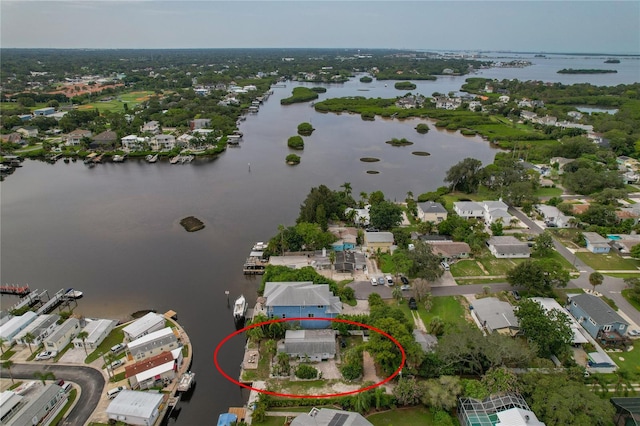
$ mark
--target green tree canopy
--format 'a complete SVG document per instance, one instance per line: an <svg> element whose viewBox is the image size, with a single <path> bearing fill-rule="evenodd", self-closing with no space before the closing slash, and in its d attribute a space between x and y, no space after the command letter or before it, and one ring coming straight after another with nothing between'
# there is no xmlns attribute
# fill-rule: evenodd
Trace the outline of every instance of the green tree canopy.
<svg viewBox="0 0 640 426"><path fill-rule="evenodd" d="M507 280L513 287L523 287L533 294L538 295L550 295L555 287L565 287L569 281L570 277L569 272L564 269L561 263L555 260L549 259L542 259L540 260L527 260L519 264L507 272Z"/></svg>
<svg viewBox="0 0 640 426"><path fill-rule="evenodd" d="M474 158L466 158L450 168L447 173L444 181L450 184L450 187L453 191L457 190L467 193L473 193L477 191L481 178L481 161Z"/></svg>
<svg viewBox="0 0 640 426"><path fill-rule="evenodd" d="M432 246L422 241L416 241L414 249L407 252L407 256L412 262L409 274L414 277L422 278L428 281L432 282L441 277L444 272L440 265L440 258L437 254L433 253Z"/></svg>
<svg viewBox="0 0 640 426"><path fill-rule="evenodd" d="M530 299L524 299L518 304L515 314L519 321L519 325L520 329L528 340L534 343L539 357L547 358L553 355L560 356L565 354L568 350L572 341L573 335L570 325L570 321L566 314L556 310L552 310L548 312L538 303Z"/></svg>
<svg viewBox="0 0 640 426"><path fill-rule="evenodd" d="M397 204L387 201L382 201L371 206L370 213L370 222L372 226L382 230L389 230L399 225L402 220L402 208Z"/></svg>

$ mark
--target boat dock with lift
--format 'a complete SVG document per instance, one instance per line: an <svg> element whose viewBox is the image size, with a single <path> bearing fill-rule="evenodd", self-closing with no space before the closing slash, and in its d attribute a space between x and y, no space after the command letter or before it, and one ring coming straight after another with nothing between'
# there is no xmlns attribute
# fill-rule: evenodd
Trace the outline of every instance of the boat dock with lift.
<svg viewBox="0 0 640 426"><path fill-rule="evenodd" d="M243 273L246 275L260 274L264 274L266 266L268 265L268 260L264 256L264 251L268 245L262 242L257 242L253 247L248 258L246 260L243 266Z"/></svg>

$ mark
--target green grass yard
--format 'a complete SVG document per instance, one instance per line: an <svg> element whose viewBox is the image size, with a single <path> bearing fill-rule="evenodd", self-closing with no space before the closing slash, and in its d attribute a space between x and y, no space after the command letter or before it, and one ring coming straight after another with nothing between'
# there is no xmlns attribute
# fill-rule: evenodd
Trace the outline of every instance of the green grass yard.
<svg viewBox="0 0 640 426"><path fill-rule="evenodd" d="M431 310L427 312L422 303L418 303L418 308L417 312L423 321L426 327L434 317L439 316L445 323L452 324L460 324L465 322L465 309L456 298L456 296L441 296L433 298L433 305ZM388 303L395 307L399 307L404 313L407 318L413 323L413 317L406 301L398 305L395 300L390 300Z"/></svg>
<svg viewBox="0 0 640 426"><path fill-rule="evenodd" d="M640 260L632 259L625 259L614 253L602 254L596 254L589 252L577 252L577 257L595 270L637 270L640 265Z"/></svg>
<svg viewBox="0 0 640 426"><path fill-rule="evenodd" d="M416 407L402 408L374 414L368 416L367 420L375 426L426 426L435 425L433 416L429 409L423 406L418 406Z"/></svg>
<svg viewBox="0 0 640 426"><path fill-rule="evenodd" d="M631 351L623 352L607 352L608 354L619 367L621 370L626 371L636 376L636 377L640 377L640 340L635 340L633 348Z"/></svg>
<svg viewBox="0 0 640 426"><path fill-rule="evenodd" d="M91 352L85 359L85 363L90 363L102 356L102 354L108 353L113 346L119 343L122 343L124 339L124 333L122 330L125 325L121 325L121 326L114 328L111 332L105 339L98 347L95 351Z"/></svg>

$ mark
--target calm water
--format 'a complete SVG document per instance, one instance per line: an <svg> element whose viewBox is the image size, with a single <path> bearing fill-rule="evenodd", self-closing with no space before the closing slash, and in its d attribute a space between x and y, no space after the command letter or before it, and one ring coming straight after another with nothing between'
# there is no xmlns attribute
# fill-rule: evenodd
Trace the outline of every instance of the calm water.
<svg viewBox="0 0 640 426"><path fill-rule="evenodd" d="M416 195L439 187L447 169L465 157L475 157L488 165L497 152L482 140L435 129L421 136L413 129L419 121L378 120L364 123L358 116L315 113L307 104L282 107L278 100L290 94L292 85L276 89L257 115L249 116L241 127L245 137L239 148L230 148L219 159L183 165L129 161L122 164L103 164L90 169L80 163L57 164L29 161L0 185L1 203L0 279L2 283L29 283L31 287L53 291L71 286L86 292L78 310L85 316L123 319L139 309L174 310L192 339L197 386L191 400L181 403L178 425L210 425L230 406L241 406L247 397L238 387L225 381L214 369L212 357L216 344L235 329L224 291L231 291L231 301L243 292L253 302L258 279L243 276L240 269L254 241L268 241L280 224L293 225L300 206L311 187L324 184L335 190L346 181L351 183L354 194L382 190L389 199L402 200L410 190ZM391 97L401 93L381 83L363 84L356 80L343 85L331 85L321 98L352 95ZM290 152L285 143L302 121L310 121L317 130L306 141L300 166L287 167L283 159ZM243 342L236 338L221 352L221 365L232 377L238 374ZM464 78L451 77L435 82L420 82L417 92L425 94L458 90ZM187 234L177 222L187 215L195 215L206 223L205 230ZM394 137L410 139L415 145L395 148L383 142ZM378 163L361 163L360 157L380 157ZM411 151L431 152L429 157L412 156ZM15 300L2 298L3 309ZM375 176L366 173L367 169L381 172Z"/></svg>

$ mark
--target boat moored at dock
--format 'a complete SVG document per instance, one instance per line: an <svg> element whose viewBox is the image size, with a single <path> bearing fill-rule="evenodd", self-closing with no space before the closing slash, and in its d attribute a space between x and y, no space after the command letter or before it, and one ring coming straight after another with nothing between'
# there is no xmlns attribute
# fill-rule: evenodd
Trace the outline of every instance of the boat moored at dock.
<svg viewBox="0 0 640 426"><path fill-rule="evenodd" d="M82 297L83 296L83 292L76 290L72 289L74 288L70 288L65 292L64 297L68 299L78 299Z"/></svg>
<svg viewBox="0 0 640 426"><path fill-rule="evenodd" d="M234 304L233 311L234 320L237 322L244 321L246 313L248 308L248 304L243 294L237 298Z"/></svg>
<svg viewBox="0 0 640 426"><path fill-rule="evenodd" d="M189 391L195 382L195 373L191 371L185 371L187 372L183 373L179 380L177 388L177 391L181 392L185 392Z"/></svg>

